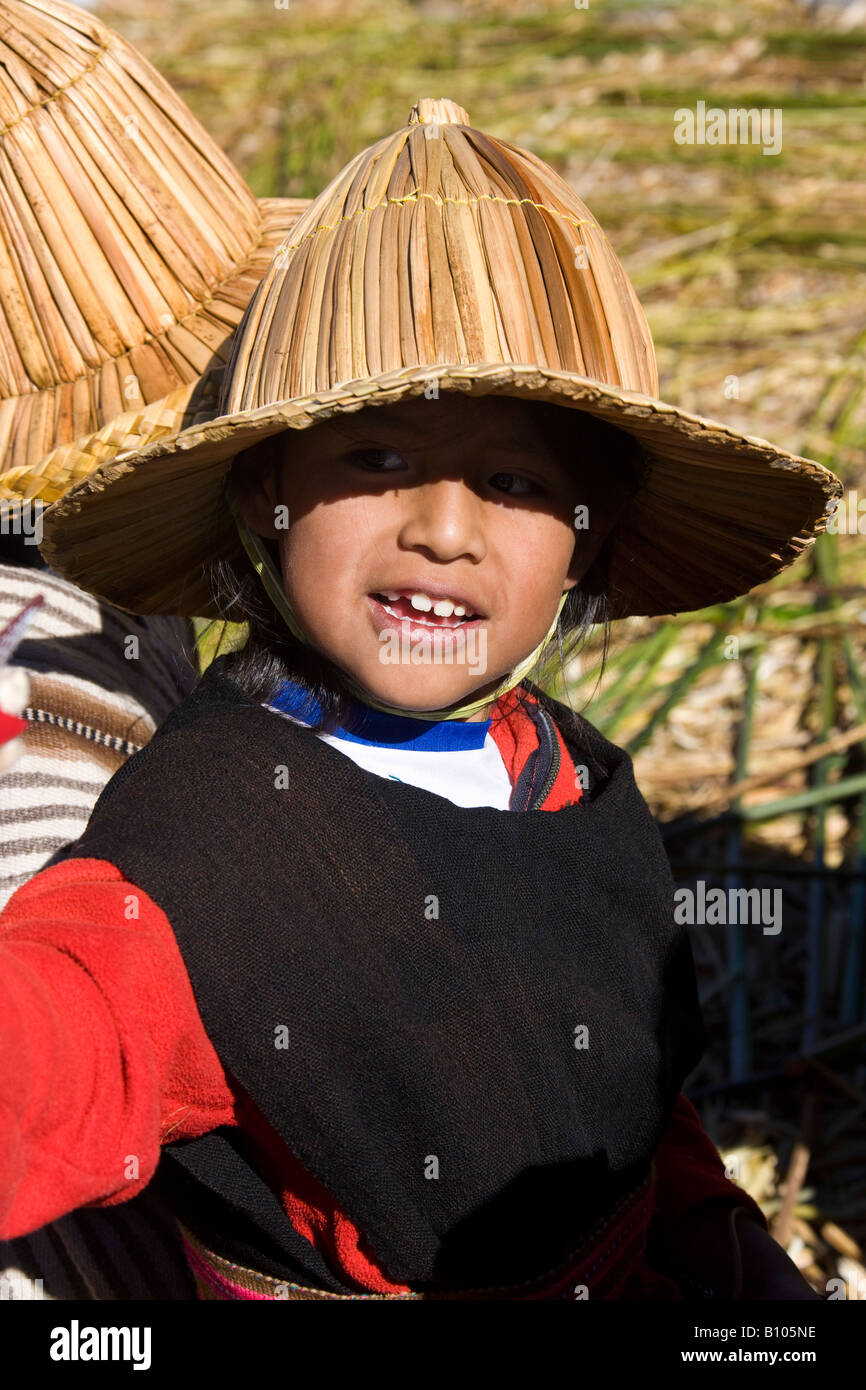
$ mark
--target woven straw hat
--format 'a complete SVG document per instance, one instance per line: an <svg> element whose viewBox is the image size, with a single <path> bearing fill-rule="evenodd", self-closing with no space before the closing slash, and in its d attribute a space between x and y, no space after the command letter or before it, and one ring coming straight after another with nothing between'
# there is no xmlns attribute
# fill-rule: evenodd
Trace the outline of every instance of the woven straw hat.
<svg viewBox="0 0 866 1390"><path fill-rule="evenodd" d="M647 465L643 483L615 531L610 570L613 616L664 614L693 609L741 594L789 564L822 528L842 487L823 466L659 401L654 349L644 310L602 230L577 194L538 157L473 128L466 112L452 101L424 99L413 108L407 126L358 154L312 202L279 249L246 312L226 372L216 418L106 464L45 512L42 552L50 564L79 584L131 611L209 616L214 612L202 568L213 557L243 558L241 533L223 493L232 457L276 431L307 428L344 412L446 390L548 401L598 417L637 437Z"/></svg>
<svg viewBox="0 0 866 1390"><path fill-rule="evenodd" d="M221 372L245 308L279 244L310 200L256 199L236 170L163 78L133 47L84 10L53 0L5 0L0 10L0 500L37 499L50 503L107 458L215 413Z"/></svg>

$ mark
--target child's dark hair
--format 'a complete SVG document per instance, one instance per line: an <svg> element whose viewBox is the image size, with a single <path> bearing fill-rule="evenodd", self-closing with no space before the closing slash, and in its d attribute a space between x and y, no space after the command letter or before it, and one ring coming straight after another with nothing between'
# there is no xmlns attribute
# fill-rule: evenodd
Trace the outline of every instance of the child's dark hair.
<svg viewBox="0 0 866 1390"><path fill-rule="evenodd" d="M246 555L236 563L226 559L213 560L208 567L208 578L215 608L224 621L249 624L246 645L227 654L223 669L252 700L272 698L282 681L293 680L320 705L323 717L311 727L329 733L345 722L353 698L337 666L295 638L276 609ZM566 666L579 653L594 626L603 626L602 666L608 650L610 614L607 567L616 527L581 580L570 589L552 640L540 655L537 666L540 671L556 651L564 680ZM641 445L632 435L582 412L580 437L603 476L603 487L618 490L624 507L639 488L645 466ZM265 477L278 463L286 443L284 434L273 435L235 458L230 475L239 491L255 477ZM574 412L552 403L533 403L539 417L539 433L547 446L566 459L574 450ZM279 574L280 560L275 541L264 540Z"/></svg>

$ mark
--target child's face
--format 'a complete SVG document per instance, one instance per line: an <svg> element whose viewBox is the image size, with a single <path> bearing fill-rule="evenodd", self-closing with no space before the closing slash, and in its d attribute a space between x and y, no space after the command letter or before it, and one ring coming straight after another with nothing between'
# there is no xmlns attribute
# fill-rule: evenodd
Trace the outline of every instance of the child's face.
<svg viewBox="0 0 866 1390"><path fill-rule="evenodd" d="M308 430L286 432L280 466L242 495L241 508L251 529L279 542L285 594L302 628L317 648L379 700L411 711L445 707L483 697L542 640L554 618L560 596L581 579L614 522L613 506L595 480L594 457L581 458L580 414L574 413L574 456L569 462L545 448L531 402L509 397L469 397L447 391L436 400L421 398L336 416ZM374 596L398 590L464 598L479 618L462 629L421 627L388 613ZM388 606L434 623L437 615L393 599Z"/></svg>

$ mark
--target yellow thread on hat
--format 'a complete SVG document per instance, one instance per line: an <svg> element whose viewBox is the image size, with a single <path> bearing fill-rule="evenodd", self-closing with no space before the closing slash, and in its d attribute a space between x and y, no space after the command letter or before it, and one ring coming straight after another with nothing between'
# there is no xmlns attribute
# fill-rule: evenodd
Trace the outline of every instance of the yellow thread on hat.
<svg viewBox="0 0 866 1390"><path fill-rule="evenodd" d="M346 673L342 673L344 682L362 702L383 712L431 721L464 719L486 707L517 686L532 669L556 632L559 618L567 597L567 592L561 595L555 616L546 635L529 656L510 672L490 695L454 708L415 711L381 702ZM226 489L226 496L239 536L249 558L273 604L295 637L306 646L317 650L298 623L289 603L281 579L261 538L248 527L238 508L230 481Z"/></svg>
<svg viewBox="0 0 866 1390"><path fill-rule="evenodd" d="M14 119L0 127L0 136L6 133L33 113L45 107L78 83L84 77L100 65L104 59L105 54L112 45L111 40L100 43L94 39L98 44L98 50L93 60L85 65L67 82L56 85L49 94L16 115Z"/></svg>
<svg viewBox="0 0 866 1390"><path fill-rule="evenodd" d="M576 219L561 211L546 204L537 202L530 198L505 198L498 195L486 194L464 199L446 195L435 195L416 188L399 197L388 197L375 204L361 207L339 219L337 223L331 224L321 223L306 233L300 240L287 245L281 244L275 255L281 257L296 249L320 231L333 231L348 221L390 204L403 204L423 198L428 199L438 205L451 204L470 206L483 201L489 201L515 206L526 204L559 217L576 228L585 225L590 225L600 232L604 240L609 240L600 225L591 218Z"/></svg>

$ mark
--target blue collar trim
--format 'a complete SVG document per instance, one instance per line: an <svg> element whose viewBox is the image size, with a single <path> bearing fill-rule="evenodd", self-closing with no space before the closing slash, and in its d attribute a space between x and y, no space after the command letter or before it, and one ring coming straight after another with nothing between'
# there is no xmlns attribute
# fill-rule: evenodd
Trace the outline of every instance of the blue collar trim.
<svg viewBox="0 0 866 1390"><path fill-rule="evenodd" d="M454 751L483 748L492 721L443 720L436 722L394 715L355 702L346 726L340 725L334 732L333 737L370 746L389 747L420 751ZM322 712L321 704L294 682L288 681L280 686L267 702L272 707L308 723L318 720Z"/></svg>

